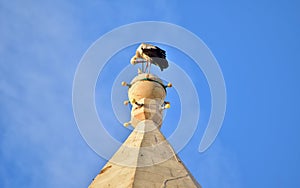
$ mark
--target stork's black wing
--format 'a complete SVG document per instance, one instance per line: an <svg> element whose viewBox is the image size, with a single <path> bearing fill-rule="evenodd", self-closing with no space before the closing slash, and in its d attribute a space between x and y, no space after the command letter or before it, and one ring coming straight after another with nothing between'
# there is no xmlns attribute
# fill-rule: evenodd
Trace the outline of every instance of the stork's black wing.
<svg viewBox="0 0 300 188"><path fill-rule="evenodd" d="M163 50L156 46L150 45L146 45L141 48L143 53L148 56L151 57L152 61L151 63L152 63L160 67L161 71L162 70L168 67L168 61L166 59L166 54L165 50Z"/></svg>
<svg viewBox="0 0 300 188"><path fill-rule="evenodd" d="M166 52L158 47L157 46L153 46L149 48L142 48L143 53L149 56L150 57L155 57L164 58L165 60L166 56Z"/></svg>

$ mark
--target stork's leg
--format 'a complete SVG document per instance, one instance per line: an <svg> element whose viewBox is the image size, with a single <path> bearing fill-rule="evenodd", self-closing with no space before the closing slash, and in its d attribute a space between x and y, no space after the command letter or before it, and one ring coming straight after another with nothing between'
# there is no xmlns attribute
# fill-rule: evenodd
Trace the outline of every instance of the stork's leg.
<svg viewBox="0 0 300 188"><path fill-rule="evenodd" d="M150 74L151 63L149 62L148 61L149 66L148 70L148 74Z"/></svg>
<svg viewBox="0 0 300 188"><path fill-rule="evenodd" d="M142 62L142 72L144 73L145 72L144 67L144 62Z"/></svg>
<svg viewBox="0 0 300 188"><path fill-rule="evenodd" d="M145 71L146 73L146 71L148 67L148 61L146 61L146 65L144 73Z"/></svg>

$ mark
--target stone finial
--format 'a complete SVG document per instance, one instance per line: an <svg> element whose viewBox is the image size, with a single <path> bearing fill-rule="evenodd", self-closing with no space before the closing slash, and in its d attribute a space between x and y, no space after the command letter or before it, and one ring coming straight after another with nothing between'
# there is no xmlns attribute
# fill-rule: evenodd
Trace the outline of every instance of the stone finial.
<svg viewBox="0 0 300 188"><path fill-rule="evenodd" d="M146 120L152 120L159 128L162 123L164 100L166 96L166 90L161 79L154 75L150 74L144 74L146 73L137 75L131 82L128 91L128 97L130 102L132 106L131 115L131 124L134 128L140 122Z"/></svg>

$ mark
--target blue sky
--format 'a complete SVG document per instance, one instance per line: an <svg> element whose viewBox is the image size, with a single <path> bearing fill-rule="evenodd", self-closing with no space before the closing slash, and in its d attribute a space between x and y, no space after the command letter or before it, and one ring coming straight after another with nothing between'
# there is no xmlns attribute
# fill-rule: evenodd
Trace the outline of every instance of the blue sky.
<svg viewBox="0 0 300 188"><path fill-rule="evenodd" d="M0 133L0 187L72 187L87 187L105 163L85 142L77 128L72 109L72 85L75 72L81 58L90 45L102 35L119 26L138 21L164 21L179 25L191 31L203 40L213 53L218 61L223 73L227 90L227 109L223 126L213 145L203 153L198 153L198 146L207 122L210 109L210 101L208 86L200 70L196 68L192 61L175 49L165 46L169 58L189 72L197 87L197 91L201 97L201 113L198 128L191 140L179 155L195 177L203 187L238 187L300 187L299 174L300 163L299 110L300 102L299 75L300 23L299 2L291 0L287 1L279 1L257 0L245 2L239 1L191 1L187 2L177 1L131 1L125 3L121 1L34 1L0 0ZM121 61L116 70L121 70L129 61L121 59L134 49L133 45L113 57L103 72L103 78L112 83L113 79L107 73L112 63ZM109 129L120 140L126 138L130 131L123 128ZM166 121L176 120L178 112L174 107L167 112ZM101 97L107 97L110 93L100 93L97 85L96 95L102 96L95 99L98 106L103 102ZM175 104L178 99L175 89L171 89L169 93ZM108 117L106 122L120 128L118 121ZM162 131L167 135L172 131L173 127L163 127Z"/></svg>

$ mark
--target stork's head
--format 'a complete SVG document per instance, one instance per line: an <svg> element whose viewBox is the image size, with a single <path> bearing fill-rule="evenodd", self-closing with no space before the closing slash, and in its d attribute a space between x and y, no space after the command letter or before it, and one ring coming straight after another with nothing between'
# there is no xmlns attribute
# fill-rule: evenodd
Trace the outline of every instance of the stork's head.
<svg viewBox="0 0 300 188"><path fill-rule="evenodd" d="M137 57L135 56L131 58L130 63L133 65L135 65L137 62L136 63Z"/></svg>

